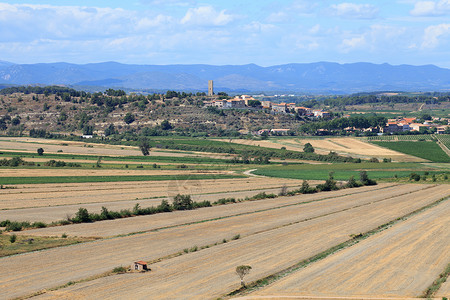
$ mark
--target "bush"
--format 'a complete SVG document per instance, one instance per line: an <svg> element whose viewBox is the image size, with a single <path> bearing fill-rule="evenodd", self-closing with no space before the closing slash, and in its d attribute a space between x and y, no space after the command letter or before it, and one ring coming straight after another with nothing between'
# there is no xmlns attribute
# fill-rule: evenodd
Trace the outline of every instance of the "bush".
<svg viewBox="0 0 450 300"><path fill-rule="evenodd" d="M126 273L127 269L125 267L121 266L119 267L115 267L112 272L115 273Z"/></svg>
<svg viewBox="0 0 450 300"><path fill-rule="evenodd" d="M223 198L219 199L212 204L218 205L222 205L230 203L235 203L237 202L235 198Z"/></svg>
<svg viewBox="0 0 450 300"><path fill-rule="evenodd" d="M361 186L362 185L358 183L354 178L354 176L351 176L345 186L347 188L352 188Z"/></svg>
<svg viewBox="0 0 450 300"><path fill-rule="evenodd" d="M43 222L34 222L32 225L32 227L37 228L46 228L47 226L48 225Z"/></svg>
<svg viewBox="0 0 450 300"><path fill-rule="evenodd" d="M16 234L12 234L9 239L11 243L15 243L17 238L17 235Z"/></svg>
<svg viewBox="0 0 450 300"><path fill-rule="evenodd" d="M75 218L71 221L78 223L85 223L90 222L92 221L91 216L86 208L79 208L78 213L77 211Z"/></svg>
<svg viewBox="0 0 450 300"><path fill-rule="evenodd" d="M172 205L174 210L190 210L194 208L194 204L192 200L190 195L183 195L179 194L174 197Z"/></svg>
<svg viewBox="0 0 450 300"><path fill-rule="evenodd" d="M360 174L360 180L362 184L367 186L370 185L376 185L377 183L376 181L369 178L367 172L365 171L361 171Z"/></svg>
<svg viewBox="0 0 450 300"><path fill-rule="evenodd" d="M170 212L174 209L173 208L169 203L166 199L162 200L160 206L159 204L157 208L158 212Z"/></svg>
<svg viewBox="0 0 450 300"><path fill-rule="evenodd" d="M411 173L409 176L410 181L411 180L418 181L420 180L420 175L416 173Z"/></svg>

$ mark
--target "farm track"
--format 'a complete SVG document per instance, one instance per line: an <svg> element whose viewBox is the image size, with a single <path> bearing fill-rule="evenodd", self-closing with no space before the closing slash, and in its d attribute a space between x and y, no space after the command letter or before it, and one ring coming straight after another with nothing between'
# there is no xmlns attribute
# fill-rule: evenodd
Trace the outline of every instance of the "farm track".
<svg viewBox="0 0 450 300"><path fill-rule="evenodd" d="M51 184L42 184L18 185L16 189L10 189L2 190L0 194L0 211L7 209L27 208L82 204L86 203L99 203L145 199L160 197L172 197L179 193L193 195L213 193L229 192L264 189L279 188L284 185L290 187L302 185L302 180L275 178L267 178L262 182L260 178L239 178L237 179L218 179L196 180L176 180L141 182L85 183Z"/></svg>
<svg viewBox="0 0 450 300"><path fill-rule="evenodd" d="M236 266L244 264L252 265L252 271L246 278L247 283L284 269L302 260L349 239L349 235L370 230L387 222L438 200L449 189L439 186L419 191L406 195L394 197L367 205L337 212L306 221L299 221L301 212L297 211L294 217L298 222L262 232L210 248L169 259L151 265L152 271L144 274L126 274L106 277L74 285L36 297L40 299L70 299L74 297L102 299L124 299L132 293L134 298L169 299L211 299L219 297L239 287L239 281L234 271ZM442 205L440 205L435 211L442 212ZM445 208L447 212L449 206L447 200ZM260 219L266 221L270 215ZM212 228L212 223L207 226Z"/></svg>
<svg viewBox="0 0 450 300"><path fill-rule="evenodd" d="M142 216L91 223L76 224L70 225L30 230L22 232L22 234L30 235L49 236L59 236L64 233L73 236L88 236L107 237L154 230L170 227L179 226L195 222L199 222L221 218L227 218L244 214L251 214L260 211L271 210L299 205L303 205L307 202L312 201L326 201L331 203L342 198L369 195L374 191L383 191L375 196L384 198L384 193L398 194L399 190L398 186L392 186L386 185L383 187L366 187L354 190L343 190L335 192L306 195L300 195L292 197L282 197L278 198L244 202L235 204L229 204L225 206L218 206L190 211L176 211L169 214L162 214ZM412 190L420 190L427 186L416 185L415 187L406 189L408 192Z"/></svg>
<svg viewBox="0 0 450 300"><path fill-rule="evenodd" d="M243 238L197 252L166 260L152 265L152 272L145 274L129 274L104 278L90 282L78 284L73 287L56 292L58 297L63 297L62 292L70 298L75 287L76 296L92 298L126 298L131 288L134 297L195 298L210 298L234 290L239 284L233 270L237 264L249 264L254 266L254 272L250 274L249 280L253 280L288 266L297 261L348 239L348 235L365 231L435 201L449 190L444 186L426 187L408 185L398 187L397 195L416 189L417 191L400 196L390 196L383 192L386 200L375 202L374 198L382 199L380 191L373 191L371 200L366 197L362 198L360 193L339 198L334 204L339 206L327 213L321 209L326 209L331 203L318 202L239 216L231 218L195 224L142 234L111 239L10 257L0 259L2 267L0 271L0 289L8 292L4 297L9 298L27 295L41 289L53 287L101 273L119 265L129 265L133 260L142 259L150 261L194 245L207 245L240 233ZM366 205L353 208L360 201L366 201ZM16 269L18 265L28 265L27 269Z"/></svg>
<svg viewBox="0 0 450 300"><path fill-rule="evenodd" d="M293 273L262 290L257 292L258 295L287 296L353 297L369 298L388 297L420 297L425 289L436 279L449 262L450 254L450 201L446 201L438 206L411 218L385 231L310 266ZM445 286L441 291L443 296L449 296Z"/></svg>

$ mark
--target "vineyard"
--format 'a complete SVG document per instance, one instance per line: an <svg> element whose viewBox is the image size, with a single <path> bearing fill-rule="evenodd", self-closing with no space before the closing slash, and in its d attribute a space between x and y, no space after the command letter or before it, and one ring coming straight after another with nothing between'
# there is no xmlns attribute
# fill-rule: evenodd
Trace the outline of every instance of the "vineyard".
<svg viewBox="0 0 450 300"><path fill-rule="evenodd" d="M447 135L436 135L436 138L448 149L450 149L450 135L446 134Z"/></svg>
<svg viewBox="0 0 450 300"><path fill-rule="evenodd" d="M368 137L368 141L431 141L433 140L437 137L434 135L422 134L424 135L392 135L374 136ZM442 137L447 137L448 141L450 141L450 135L442 135Z"/></svg>

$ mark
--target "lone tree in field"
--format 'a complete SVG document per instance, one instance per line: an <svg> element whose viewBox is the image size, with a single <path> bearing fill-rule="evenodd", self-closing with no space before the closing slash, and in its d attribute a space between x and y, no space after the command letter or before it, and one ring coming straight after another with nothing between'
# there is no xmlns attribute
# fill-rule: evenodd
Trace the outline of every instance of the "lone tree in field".
<svg viewBox="0 0 450 300"><path fill-rule="evenodd" d="M237 274L240 278L242 287L246 287L245 284L244 279L245 275L249 274L249 273L252 268L251 266L246 265L236 266L236 272Z"/></svg>
<svg viewBox="0 0 450 300"><path fill-rule="evenodd" d="M311 144L310 143L306 143L304 146L303 150L305 151L303 152L309 153L313 153L315 150Z"/></svg>
<svg viewBox="0 0 450 300"><path fill-rule="evenodd" d="M40 156L42 156L44 152L44 149L42 148L38 148L37 150L37 154Z"/></svg>
<svg viewBox="0 0 450 300"><path fill-rule="evenodd" d="M139 147L141 151L144 156L148 156L150 153L150 146L147 140L145 139L144 139L140 141L139 146Z"/></svg>

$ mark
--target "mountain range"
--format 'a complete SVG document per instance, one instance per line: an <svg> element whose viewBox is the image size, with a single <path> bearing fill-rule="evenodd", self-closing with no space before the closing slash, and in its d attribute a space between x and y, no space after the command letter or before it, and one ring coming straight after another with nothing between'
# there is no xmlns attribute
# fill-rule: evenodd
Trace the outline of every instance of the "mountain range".
<svg viewBox="0 0 450 300"><path fill-rule="evenodd" d="M4 61L0 61L0 85L65 85L75 87L117 88L129 90L166 90L189 91L207 91L208 80L214 80L215 91L236 92L283 92L320 94L332 94L380 91L450 91L450 70L432 65L421 66L362 63L341 64L329 62L305 63L296 63L265 67L253 64L243 65L229 65L219 66L199 64L193 65L134 65L111 62L84 64L57 63L17 64Z"/></svg>

